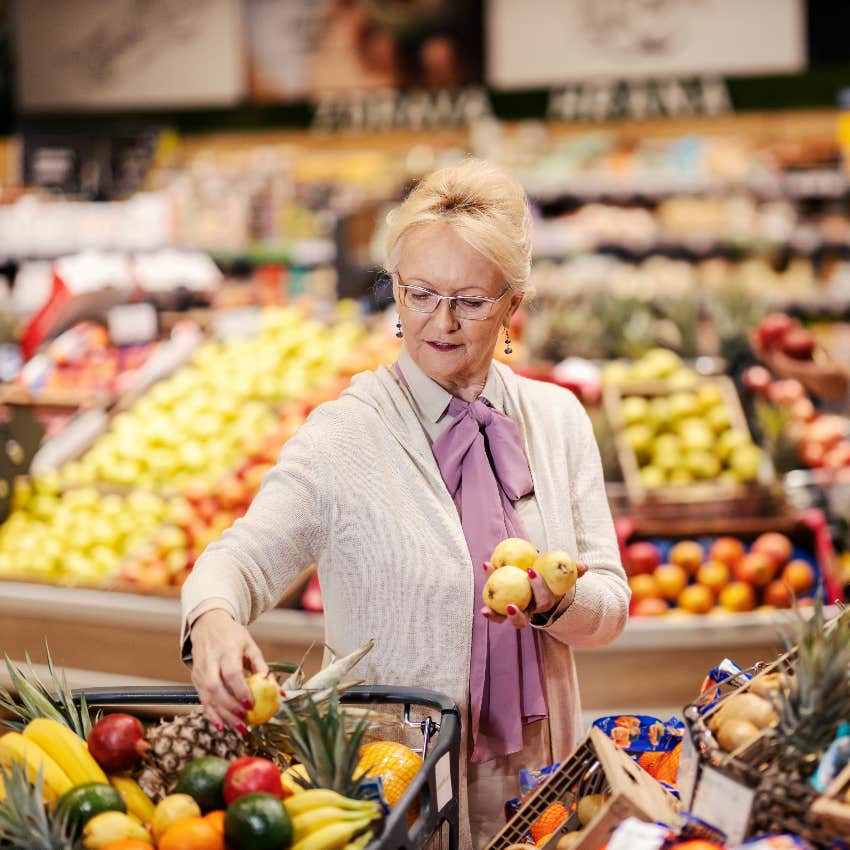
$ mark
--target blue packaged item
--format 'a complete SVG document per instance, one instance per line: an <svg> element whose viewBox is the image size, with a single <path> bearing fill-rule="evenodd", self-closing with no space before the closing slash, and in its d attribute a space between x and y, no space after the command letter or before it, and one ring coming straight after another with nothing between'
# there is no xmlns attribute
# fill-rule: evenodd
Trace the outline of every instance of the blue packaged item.
<svg viewBox="0 0 850 850"><path fill-rule="evenodd" d="M681 741L684 733L684 724L679 718L672 718L663 722L654 717L642 715L620 715L601 717L594 721L593 725L608 735L617 747L631 753L661 752L673 750Z"/></svg>
<svg viewBox="0 0 850 850"><path fill-rule="evenodd" d="M821 794L825 793L833 780L844 768L850 761L850 723L844 722L839 726L835 738L824 754L815 772L810 781L811 786Z"/></svg>
<svg viewBox="0 0 850 850"><path fill-rule="evenodd" d="M708 673L702 685L698 706L700 714L704 714L715 706L720 696L720 684L734 678L739 686L752 679L752 675L744 671L732 660L725 658L720 664L712 668Z"/></svg>

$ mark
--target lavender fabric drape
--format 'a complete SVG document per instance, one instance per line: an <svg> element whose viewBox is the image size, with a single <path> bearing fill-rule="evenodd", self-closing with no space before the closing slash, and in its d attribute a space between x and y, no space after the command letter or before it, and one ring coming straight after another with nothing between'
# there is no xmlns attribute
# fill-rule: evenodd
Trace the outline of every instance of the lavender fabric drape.
<svg viewBox="0 0 850 850"><path fill-rule="evenodd" d="M435 441L432 448L444 481L456 505L474 568L475 595L470 670L470 700L472 720L473 762L485 762L497 757L521 751L523 747L523 725L547 717L539 636L534 629L516 630L508 624L492 624L479 613L486 576L480 565L489 558L497 543L508 537L525 537L524 530L512 503L533 491L532 479L517 427L509 417L495 410L484 397L470 403L453 397L447 411L454 421Z"/></svg>

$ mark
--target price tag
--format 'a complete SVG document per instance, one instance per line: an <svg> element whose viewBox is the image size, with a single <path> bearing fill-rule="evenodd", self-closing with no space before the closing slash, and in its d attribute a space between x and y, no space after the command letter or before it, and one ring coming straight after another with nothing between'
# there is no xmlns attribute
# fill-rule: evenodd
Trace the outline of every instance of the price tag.
<svg viewBox="0 0 850 850"><path fill-rule="evenodd" d="M140 303L115 305L107 313L107 321L110 338L115 345L129 345L147 343L157 338L158 322L155 308L150 303Z"/></svg>
<svg viewBox="0 0 850 850"><path fill-rule="evenodd" d="M754 790L732 779L714 768L705 767L702 772L691 809L692 814L725 833L728 845L735 846L743 842L749 822L755 794Z"/></svg>
<svg viewBox="0 0 850 850"><path fill-rule="evenodd" d="M451 765L450 754L446 752L435 765L436 793L436 806L439 813L453 798L453 793L451 773Z"/></svg>
<svg viewBox="0 0 850 850"><path fill-rule="evenodd" d="M213 327L216 338L223 342L239 338L254 338L259 335L261 328L260 318L262 314L259 307L247 307L222 310L215 313L213 320Z"/></svg>

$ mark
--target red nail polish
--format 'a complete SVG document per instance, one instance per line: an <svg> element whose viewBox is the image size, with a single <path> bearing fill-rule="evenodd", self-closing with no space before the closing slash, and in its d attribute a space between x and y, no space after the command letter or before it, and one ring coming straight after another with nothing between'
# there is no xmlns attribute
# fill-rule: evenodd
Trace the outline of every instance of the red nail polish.
<svg viewBox="0 0 850 850"><path fill-rule="evenodd" d="M243 735L247 734L248 730L245 724L240 723L235 727L237 732L238 732Z"/></svg>
<svg viewBox="0 0 850 850"><path fill-rule="evenodd" d="M214 727L215 725L215 729L220 733L223 732L223 724L220 722L215 722Z"/></svg>
<svg viewBox="0 0 850 850"><path fill-rule="evenodd" d="M485 610L485 611L481 612L484 617L489 619L491 615L491 613L490 612Z"/></svg>
<svg viewBox="0 0 850 850"><path fill-rule="evenodd" d="M485 561L482 564L482 568L485 572L489 570L491 568L491 564L489 562Z"/></svg>
<svg viewBox="0 0 850 850"><path fill-rule="evenodd" d="M534 579L538 576L536 572L533 568L529 568L527 571L528 575L530 579Z"/></svg>
<svg viewBox="0 0 850 850"><path fill-rule="evenodd" d="M250 709L252 707L253 703L251 700L247 699L243 699L242 703L243 705L246 709Z"/></svg>
<svg viewBox="0 0 850 850"><path fill-rule="evenodd" d="M286 693L284 689L280 689L279 692L282 698L286 696Z"/></svg>
<svg viewBox="0 0 850 850"><path fill-rule="evenodd" d="M515 615L518 611L518 609L513 604L506 606L506 610L507 614L511 616Z"/></svg>

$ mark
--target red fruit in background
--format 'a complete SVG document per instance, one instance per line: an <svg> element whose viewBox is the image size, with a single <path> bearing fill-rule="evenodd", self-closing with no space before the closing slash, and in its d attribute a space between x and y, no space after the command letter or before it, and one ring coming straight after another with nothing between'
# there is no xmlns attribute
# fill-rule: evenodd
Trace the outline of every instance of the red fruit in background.
<svg viewBox="0 0 850 850"><path fill-rule="evenodd" d="M735 576L739 581L744 582L758 588L765 587L776 575L779 565L772 556L764 552L751 552L745 555L739 560L734 569Z"/></svg>
<svg viewBox="0 0 850 850"><path fill-rule="evenodd" d="M639 574L628 579L629 586L631 590L633 602L643 599L652 598L660 598L661 595L660 590L654 576L650 574Z"/></svg>
<svg viewBox="0 0 850 850"><path fill-rule="evenodd" d="M87 739L88 749L92 756L107 773L130 770L136 766L149 746L144 737L144 727L139 719L129 714L116 713L104 716L93 725Z"/></svg>
<svg viewBox="0 0 850 850"><path fill-rule="evenodd" d="M718 561L731 568L744 555L744 548L743 544L738 538L728 537L720 537L715 540L710 549L709 556L710 560Z"/></svg>
<svg viewBox="0 0 850 850"><path fill-rule="evenodd" d="M661 562L660 552L654 545L648 542L642 541L633 543L626 547L624 554L624 564L627 574L631 576L652 573Z"/></svg>
<svg viewBox="0 0 850 850"><path fill-rule="evenodd" d="M655 571L653 575L657 586L662 597L669 600L675 600L688 583L688 573L680 566L672 564L661 564Z"/></svg>
<svg viewBox="0 0 850 850"><path fill-rule="evenodd" d="M791 542L786 536L780 533L773 532L769 532L761 535L754 540L750 552L760 552L768 555L775 561L777 568L781 568L791 557L793 550Z"/></svg>
<svg viewBox="0 0 850 850"><path fill-rule="evenodd" d="M755 596L755 592L751 584L744 581L735 581L726 586L719 594L719 599L720 605L728 611L739 612L751 611L755 606L756 601Z"/></svg>
<svg viewBox="0 0 850 850"><path fill-rule="evenodd" d="M669 561L672 563L682 567L690 574L695 573L704 560L704 550L702 546L695 541L681 541L673 546L670 552Z"/></svg>
<svg viewBox="0 0 850 850"><path fill-rule="evenodd" d="M793 328L784 335L781 342L781 350L788 356L795 359L804 360L811 360L816 344L816 338L811 332L803 328Z"/></svg>
<svg viewBox="0 0 850 850"><path fill-rule="evenodd" d="M812 588L815 583L816 577L814 568L806 561L802 559L794 559L787 564L783 570L781 576L782 581L788 584L793 592L797 594L804 592Z"/></svg>
<svg viewBox="0 0 850 850"><path fill-rule="evenodd" d="M666 614L669 609L669 605L665 600L654 597L645 598L639 599L632 604L630 608L630 612L632 616L660 616Z"/></svg>
<svg viewBox="0 0 850 850"><path fill-rule="evenodd" d="M708 587L698 584L692 584L682 590L677 599L677 604L680 609L693 613L700 614L706 614L711 610L714 604L714 594Z"/></svg>
<svg viewBox="0 0 850 850"><path fill-rule="evenodd" d="M802 422L809 422L815 417L816 413L813 403L808 397L802 397L794 401L790 409L790 414L793 419Z"/></svg>
<svg viewBox="0 0 850 850"><path fill-rule="evenodd" d="M841 417L834 415L820 415L808 425L806 433L806 441L821 444L825 450L830 448L846 436L847 428L845 422Z"/></svg>
<svg viewBox="0 0 850 850"><path fill-rule="evenodd" d="M246 794L256 792L266 792L278 797L283 797L280 769L268 759L247 756L238 758L231 762L225 775L223 783L223 794L225 802L229 805L232 801Z"/></svg>
<svg viewBox="0 0 850 850"><path fill-rule="evenodd" d="M824 454L823 461L823 466L830 469L836 469L850 465L850 442L842 439L833 446Z"/></svg>
<svg viewBox="0 0 850 850"><path fill-rule="evenodd" d="M315 572L310 578L306 587L301 597L300 604L303 610L320 613L323 612L323 605L318 576Z"/></svg>
<svg viewBox="0 0 850 850"><path fill-rule="evenodd" d="M798 449L801 461L806 467L813 468L818 468L823 466L826 450L822 444L808 440L803 440Z"/></svg>
<svg viewBox="0 0 850 850"><path fill-rule="evenodd" d="M759 345L764 348L773 348L778 347L785 336L790 330L799 326L798 321L783 313L778 312L768 314L758 325L755 332Z"/></svg>
<svg viewBox="0 0 850 850"><path fill-rule="evenodd" d="M780 406L790 407L795 403L806 398L805 393L805 389L801 383L795 379L784 379L773 382L768 389L767 394L769 400L773 403Z"/></svg>
<svg viewBox="0 0 850 850"><path fill-rule="evenodd" d="M792 604L792 592L786 583L781 579L775 579L768 584L764 591L764 603L772 606L776 608L790 608Z"/></svg>
<svg viewBox="0 0 850 850"><path fill-rule="evenodd" d="M772 375L764 366L753 366L746 369L742 375L742 381L747 388L758 393L766 393L772 382Z"/></svg>

